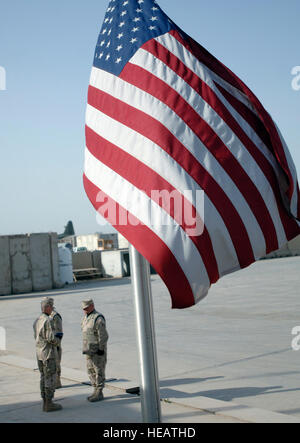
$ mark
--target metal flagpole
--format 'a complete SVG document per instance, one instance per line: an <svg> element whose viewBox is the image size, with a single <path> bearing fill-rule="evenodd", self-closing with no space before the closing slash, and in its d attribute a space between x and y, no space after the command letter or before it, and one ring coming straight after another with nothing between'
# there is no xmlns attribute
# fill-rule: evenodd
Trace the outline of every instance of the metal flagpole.
<svg viewBox="0 0 300 443"><path fill-rule="evenodd" d="M150 276L150 266L146 259L130 244L130 253L131 275L134 293L134 300L136 319L137 340L139 349L140 371L140 387L143 423L161 423L161 413L159 385L156 345L155 339L154 320Z"/></svg>

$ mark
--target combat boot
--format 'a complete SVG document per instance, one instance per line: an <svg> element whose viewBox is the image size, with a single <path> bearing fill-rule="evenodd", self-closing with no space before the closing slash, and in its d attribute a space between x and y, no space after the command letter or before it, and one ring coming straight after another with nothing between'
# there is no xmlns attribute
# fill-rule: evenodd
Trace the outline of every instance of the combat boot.
<svg viewBox="0 0 300 443"><path fill-rule="evenodd" d="M102 388L96 388L93 395L88 398L88 401L93 402L97 402L103 400L104 398L102 390Z"/></svg>
<svg viewBox="0 0 300 443"><path fill-rule="evenodd" d="M97 388L94 388L94 390L92 394L88 397L87 398L88 401L92 401L91 400L96 394Z"/></svg>
<svg viewBox="0 0 300 443"><path fill-rule="evenodd" d="M52 412L57 411L62 409L62 406L60 404L54 403L53 403L51 399L46 399L44 403L44 412Z"/></svg>

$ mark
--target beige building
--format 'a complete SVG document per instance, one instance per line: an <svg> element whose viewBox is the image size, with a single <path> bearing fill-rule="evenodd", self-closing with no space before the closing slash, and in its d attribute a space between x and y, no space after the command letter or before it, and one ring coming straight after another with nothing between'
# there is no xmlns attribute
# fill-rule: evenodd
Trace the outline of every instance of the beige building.
<svg viewBox="0 0 300 443"><path fill-rule="evenodd" d="M117 234L118 238L118 248L121 249L127 249L129 248L129 244L128 240L121 234L119 233Z"/></svg>
<svg viewBox="0 0 300 443"><path fill-rule="evenodd" d="M76 247L86 247L88 251L95 251L100 250L100 251L118 249L118 241L117 234L105 234L98 233L94 234L76 236Z"/></svg>

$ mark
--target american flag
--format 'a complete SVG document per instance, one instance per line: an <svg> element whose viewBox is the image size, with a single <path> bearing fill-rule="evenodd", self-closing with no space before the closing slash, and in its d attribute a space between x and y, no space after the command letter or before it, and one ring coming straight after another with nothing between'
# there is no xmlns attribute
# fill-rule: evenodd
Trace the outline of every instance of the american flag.
<svg viewBox="0 0 300 443"><path fill-rule="evenodd" d="M96 47L88 94L86 118L86 144L84 178L85 190L94 207L149 261L162 278L170 292L173 308L184 308L193 305L206 296L211 285L222 276L246 267L270 252L278 249L300 233L300 197L295 166L279 130L260 102L241 80L176 25L153 0L110 0ZM191 208L204 222L201 235L190 233L188 222L180 217L180 212L163 197L163 192L179 198L185 208ZM202 191L204 204L204 216L195 204L195 194ZM153 219L165 220L173 223L153 223ZM154 190L161 192L160 197L154 197Z"/></svg>

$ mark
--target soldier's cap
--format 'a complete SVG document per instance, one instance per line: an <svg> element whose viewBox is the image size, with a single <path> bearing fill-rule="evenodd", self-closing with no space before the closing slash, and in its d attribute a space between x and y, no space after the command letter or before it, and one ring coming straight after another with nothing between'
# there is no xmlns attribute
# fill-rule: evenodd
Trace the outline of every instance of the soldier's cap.
<svg viewBox="0 0 300 443"><path fill-rule="evenodd" d="M81 306L82 304L82 309L86 309L87 308L91 305L94 304L93 300L91 299L87 300L82 301Z"/></svg>

